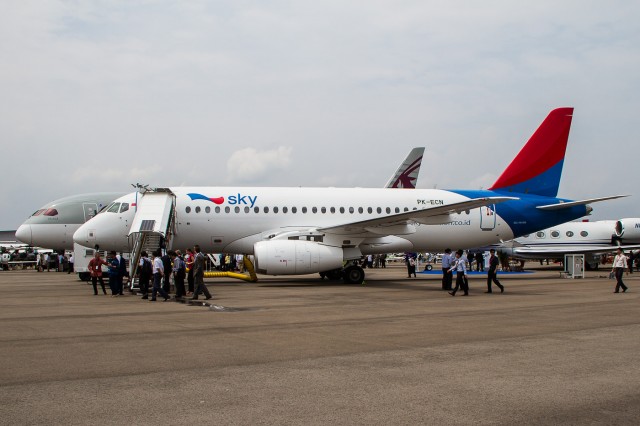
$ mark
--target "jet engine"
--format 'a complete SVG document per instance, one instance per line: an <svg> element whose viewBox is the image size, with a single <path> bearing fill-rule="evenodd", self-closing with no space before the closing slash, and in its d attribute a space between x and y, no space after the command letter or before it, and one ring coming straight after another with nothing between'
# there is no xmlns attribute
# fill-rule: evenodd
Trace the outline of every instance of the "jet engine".
<svg viewBox="0 0 640 426"><path fill-rule="evenodd" d="M631 244L640 243L640 218L624 218L619 220L615 224L615 237L623 244Z"/></svg>
<svg viewBox="0 0 640 426"><path fill-rule="evenodd" d="M312 241L292 240L273 240L271 241L261 241L254 244L255 267L259 273L270 275L286 275L315 273L343 267L343 248L329 246Z"/></svg>

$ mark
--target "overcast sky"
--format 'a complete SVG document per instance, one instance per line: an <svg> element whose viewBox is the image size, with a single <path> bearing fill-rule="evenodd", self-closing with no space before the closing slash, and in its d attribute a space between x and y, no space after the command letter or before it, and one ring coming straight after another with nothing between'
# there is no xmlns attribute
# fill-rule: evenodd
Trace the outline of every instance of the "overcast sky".
<svg viewBox="0 0 640 426"><path fill-rule="evenodd" d="M640 3L627 1L336 1L45 1L4 1L0 18L0 158L2 177L0 188L0 229L14 229L41 205L57 198L84 192L131 190L130 183L142 182L156 186L197 185L382 187L412 146L426 146L418 187L479 189L490 186L553 107L574 106L575 110L559 196L578 199L625 193L631 198L596 204L592 220L639 216L637 182L637 131L640 120Z"/></svg>

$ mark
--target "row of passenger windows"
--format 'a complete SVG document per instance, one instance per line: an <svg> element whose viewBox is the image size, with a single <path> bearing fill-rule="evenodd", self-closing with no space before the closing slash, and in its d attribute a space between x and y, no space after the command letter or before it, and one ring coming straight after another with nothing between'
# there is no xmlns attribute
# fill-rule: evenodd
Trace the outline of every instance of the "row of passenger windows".
<svg viewBox="0 0 640 426"><path fill-rule="evenodd" d="M362 215L365 211L370 214L376 213L381 214L384 212L388 214L406 212L411 211L407 206L402 209L398 207L393 208L389 207L384 208L380 207L375 208L371 207L366 208L360 207L356 208L352 207L347 208L343 207L335 208L337 207L313 207L309 209L305 207L300 208L301 213L305 214L309 212L316 214L319 212L323 214L329 213L333 214L338 213L344 214L346 212L353 214L358 213ZM253 207L254 213L269 213L270 211L276 214L280 212L286 214L290 212L294 214L298 213L298 207L293 207L289 208L285 206L280 208L276 206L271 208L266 207ZM193 212L198 213L204 211L206 213L211 213L211 206L206 206L203 210L199 205L194 208L187 206L184 212L189 213ZM242 211L245 213L250 213L252 209L246 205L243 209L236 205L233 209L236 214ZM216 213L222 213L222 207L216 206L213 210ZM228 214L233 210L227 205L223 211ZM415 206L412 210L418 210Z"/></svg>
<svg viewBox="0 0 640 426"><path fill-rule="evenodd" d="M560 232L556 230L552 230L550 233L551 238L559 238L560 236ZM540 231L535 234L536 238L546 238L546 234L544 231ZM570 238L574 236L574 232L572 231L566 231L565 235ZM587 231L581 231L580 234L581 237L586 237L589 235ZM524 235L523 238L527 238L531 235Z"/></svg>

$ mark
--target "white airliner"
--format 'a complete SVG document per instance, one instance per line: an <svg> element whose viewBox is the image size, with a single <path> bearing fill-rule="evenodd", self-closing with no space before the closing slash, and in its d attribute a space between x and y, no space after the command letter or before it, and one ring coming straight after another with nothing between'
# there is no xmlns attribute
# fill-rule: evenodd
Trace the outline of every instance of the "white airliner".
<svg viewBox="0 0 640 426"><path fill-rule="evenodd" d="M562 224L508 241L494 247L514 258L526 260L533 259L556 259L563 260L565 254L584 254L586 265L592 269L597 269L599 262L599 255L615 251L619 247L628 250L634 250L640 248L640 218L626 218L618 220L608 220L589 222L571 222Z"/></svg>
<svg viewBox="0 0 640 426"><path fill-rule="evenodd" d="M33 213L17 230L15 235L18 240L28 245L51 249L58 251L73 249L73 235L80 226L117 198L126 194L122 192L102 192L100 193L82 194L61 198L46 204Z"/></svg>
<svg viewBox="0 0 640 426"><path fill-rule="evenodd" d="M127 194L123 192L102 192L69 196L55 200L46 204L33 213L15 232L16 239L28 245L52 249L57 251L74 249L73 242L73 235L80 226L118 198ZM417 147L412 149L385 185L386 188L415 188L419 174L422 159L425 147ZM122 211L127 207L120 206Z"/></svg>
<svg viewBox="0 0 640 426"><path fill-rule="evenodd" d="M152 192L128 194L116 200L105 211L80 227L74 235L74 241L87 247L98 246L104 250L131 251L134 260L145 243L146 235L159 235L165 248L183 248L199 244L204 252L254 254L257 272L270 275L307 274L341 269L345 261L359 258L364 254L416 251L438 252L447 247L479 247L510 239L590 214L591 208L586 204L620 196L574 201L556 198L573 111L572 107L553 110L489 190L456 190L416 189L408 191L391 191L387 189L337 188L183 187L160 188ZM358 283L364 280L364 271L356 265L348 265L342 273L346 282Z"/></svg>

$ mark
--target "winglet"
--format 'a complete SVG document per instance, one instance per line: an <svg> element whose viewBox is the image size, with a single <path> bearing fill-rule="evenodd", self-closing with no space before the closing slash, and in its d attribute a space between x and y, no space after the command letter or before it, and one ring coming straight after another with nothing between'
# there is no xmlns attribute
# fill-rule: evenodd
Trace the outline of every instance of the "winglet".
<svg viewBox="0 0 640 426"><path fill-rule="evenodd" d="M412 149L404 161L400 165L393 176L389 179L384 188L408 188L415 189L425 148L423 147L417 147Z"/></svg>
<svg viewBox="0 0 640 426"><path fill-rule="evenodd" d="M503 172L490 189L521 193L525 193L551 197L556 197L558 190L573 113L573 107L565 107L552 110L547 117L531 137L515 158Z"/></svg>

